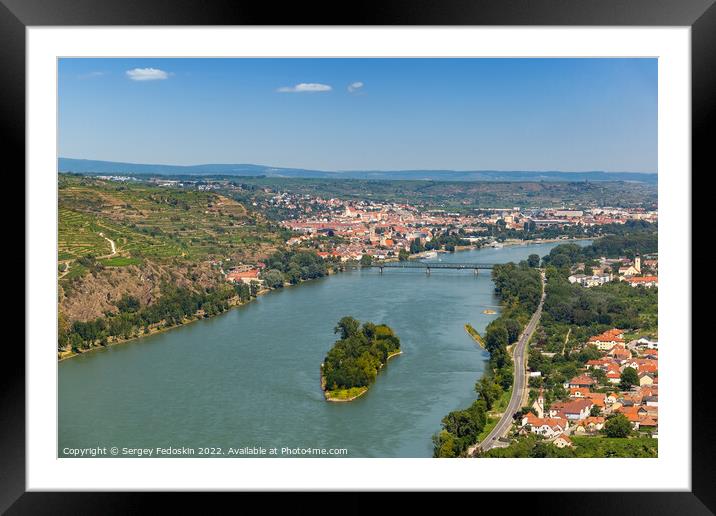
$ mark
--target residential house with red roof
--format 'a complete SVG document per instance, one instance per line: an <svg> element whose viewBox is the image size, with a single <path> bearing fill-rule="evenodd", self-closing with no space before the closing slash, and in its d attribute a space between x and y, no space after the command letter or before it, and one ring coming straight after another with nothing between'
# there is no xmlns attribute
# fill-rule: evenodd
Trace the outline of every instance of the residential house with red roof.
<svg viewBox="0 0 716 516"><path fill-rule="evenodd" d="M547 438L551 438L559 435L565 432L569 427L569 423L566 419L548 418L539 418L530 412L523 417L521 426L530 432Z"/></svg>
<svg viewBox="0 0 716 516"><path fill-rule="evenodd" d="M658 287L658 276L637 276L635 277L630 277L623 279L626 283L633 287L637 287L642 286L648 288L654 287Z"/></svg>
<svg viewBox="0 0 716 516"><path fill-rule="evenodd" d="M592 434L596 433L604 428L605 418L601 416L591 416L586 418L575 423L574 424L571 431L573 435L577 435Z"/></svg>
<svg viewBox="0 0 716 516"><path fill-rule="evenodd" d="M569 398L589 398L591 393L589 387L571 387L569 390Z"/></svg>
<svg viewBox="0 0 716 516"><path fill-rule="evenodd" d="M565 388L575 388L577 387L588 388L597 384L597 381L593 378L586 374L585 374L572 378L565 386Z"/></svg>
<svg viewBox="0 0 716 516"><path fill-rule="evenodd" d="M588 343L597 347L597 349L604 351L608 351L618 344L624 344L623 334L623 330L617 329L615 328L598 335L593 336L588 339Z"/></svg>
<svg viewBox="0 0 716 516"><path fill-rule="evenodd" d="M590 412L594 404L592 400L583 398L584 399L573 399L569 401L555 403L550 407L549 412L550 417L558 417L570 420L580 420L584 419L590 415Z"/></svg>
<svg viewBox="0 0 716 516"><path fill-rule="evenodd" d="M567 447L572 447L573 443L570 438L566 435L562 434L563 435L560 435L552 441L553 445L561 449Z"/></svg>
<svg viewBox="0 0 716 516"><path fill-rule="evenodd" d="M621 379L621 374L619 371L609 370L605 375L609 383L616 384L620 383Z"/></svg>

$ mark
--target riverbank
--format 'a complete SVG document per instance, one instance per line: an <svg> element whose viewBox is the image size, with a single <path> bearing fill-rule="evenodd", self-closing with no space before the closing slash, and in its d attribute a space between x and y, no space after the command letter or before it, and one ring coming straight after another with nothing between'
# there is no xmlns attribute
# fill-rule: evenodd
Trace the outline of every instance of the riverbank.
<svg viewBox="0 0 716 516"><path fill-rule="evenodd" d="M592 240L596 237L580 237L576 238L558 238L546 239L524 240L507 240L502 244L505 246L523 245L530 244L543 244L560 242L561 243L567 243L577 241Z"/></svg>
<svg viewBox="0 0 716 516"><path fill-rule="evenodd" d="M242 303L237 295L228 300L229 304L229 308L220 314L208 317L207 318L201 309L191 317L184 318L180 324L176 324L169 326L165 326L163 321L148 327L148 331L142 333L128 338L114 338L110 340L104 345L97 345L85 350L81 350L77 352L70 350L62 352L58 352L58 360L59 362L95 351L138 340L150 336L159 334L185 326L200 320L211 318L225 313L234 308L244 305L254 300L252 299ZM269 289L257 292L257 296L262 295L270 291Z"/></svg>
<svg viewBox="0 0 716 516"><path fill-rule="evenodd" d="M358 398L367 392L369 388L368 386L360 387L355 387L347 389L326 390L326 380L323 374L323 362L321 365L321 388L324 392L324 396L328 402L349 402ZM381 364L378 370L381 370L390 359L394 357L402 354L402 350L389 354L386 358L385 364Z"/></svg>
<svg viewBox="0 0 716 516"><path fill-rule="evenodd" d="M479 245L475 244L460 246L455 246L455 251L448 251L441 249L437 250L425 251L409 255L409 260L419 260L433 258L440 254L454 254L466 251L472 251L482 249L498 249L504 247L510 247L524 245L530 245L556 243L556 242L565 243L588 240L592 240L596 237L580 237L576 238L570 238L566 239L562 238L524 240L522 239L509 239L498 243L498 246L493 246L489 244ZM397 257L383 260L383 261L388 262L398 261Z"/></svg>
<svg viewBox="0 0 716 516"><path fill-rule="evenodd" d="M305 282L313 281L312 279L302 280L295 284L286 283L280 288L273 289L263 288L256 293L256 296L242 303L237 295L228 300L229 308L223 312L207 317L202 310L197 311L192 317L188 317L183 319L180 324L176 324L166 327L164 321L155 324L148 327L148 331L125 339L121 339L115 338L104 345L95 345L88 349L76 352L71 350L63 351L58 351L58 362L66 360L95 351L138 340L147 337L183 327L197 321L213 318L226 313L233 309L250 303L262 296L274 291L279 291L291 287L297 286ZM329 270L325 277L335 274L338 272Z"/></svg>

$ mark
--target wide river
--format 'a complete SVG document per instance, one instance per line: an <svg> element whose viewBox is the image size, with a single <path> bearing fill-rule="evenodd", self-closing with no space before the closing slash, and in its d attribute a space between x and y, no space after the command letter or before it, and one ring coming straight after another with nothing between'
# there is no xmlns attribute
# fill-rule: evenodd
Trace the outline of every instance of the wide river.
<svg viewBox="0 0 716 516"><path fill-rule="evenodd" d="M499 309L489 271L435 271L429 276L419 270L387 270L382 276L374 269L342 273L260 296L257 300L212 319L198 321L169 331L59 362L59 456L67 456L63 449L100 446L143 448L170 447L218 447L223 449L253 447L347 449L350 457L431 457L431 436L440 429L440 419L453 410L467 407L475 398L474 384L482 375L488 356L467 334L463 326L468 322L481 332L494 316L481 313L486 309ZM326 403L319 385L319 365L336 338L332 329L344 315L391 326L400 338L403 354L390 360L366 395L350 403ZM522 260L533 253L543 256L556 244L535 244L441 254L441 261L499 263Z"/></svg>

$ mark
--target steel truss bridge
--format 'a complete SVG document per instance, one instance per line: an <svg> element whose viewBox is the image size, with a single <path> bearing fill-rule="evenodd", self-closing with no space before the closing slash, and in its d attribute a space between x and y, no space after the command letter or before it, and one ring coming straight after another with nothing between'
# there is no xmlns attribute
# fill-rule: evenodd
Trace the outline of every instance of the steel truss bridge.
<svg viewBox="0 0 716 516"><path fill-rule="evenodd" d="M479 270L488 270L493 268L494 264L490 263L461 263L439 262L402 261L404 262L395 262L375 263L368 266L371 268L378 268L381 274L387 269L420 269L425 270L426 274L430 274L432 270L448 269L457 270L472 270L477 275Z"/></svg>

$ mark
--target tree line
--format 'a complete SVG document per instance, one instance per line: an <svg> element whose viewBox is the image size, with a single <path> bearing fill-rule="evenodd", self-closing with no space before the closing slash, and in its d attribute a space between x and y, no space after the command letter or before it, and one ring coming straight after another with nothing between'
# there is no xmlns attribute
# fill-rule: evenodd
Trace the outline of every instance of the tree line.
<svg viewBox="0 0 716 516"><path fill-rule="evenodd" d="M638 254L658 253L658 233L656 224L640 221L630 221L622 225L614 225L613 233L594 240L592 244L583 247L572 243L557 245L543 259L544 265L551 265L558 268L568 268L578 263L594 264L596 259L601 257L612 258L624 257L632 259Z"/></svg>
<svg viewBox="0 0 716 516"><path fill-rule="evenodd" d="M70 349L76 352L89 349L98 345L107 345L110 339L128 339L143 333L149 333L150 326L162 323L167 327L181 324L185 318L195 315L199 310L203 310L206 318L226 311L229 307L229 299L235 295L236 291L227 285L195 291L166 283L161 287L161 295L157 301L150 305L142 306L138 298L126 294L116 301L117 312L106 312L104 316L88 321L75 321L70 325L61 316L58 340L58 348L62 351Z"/></svg>

